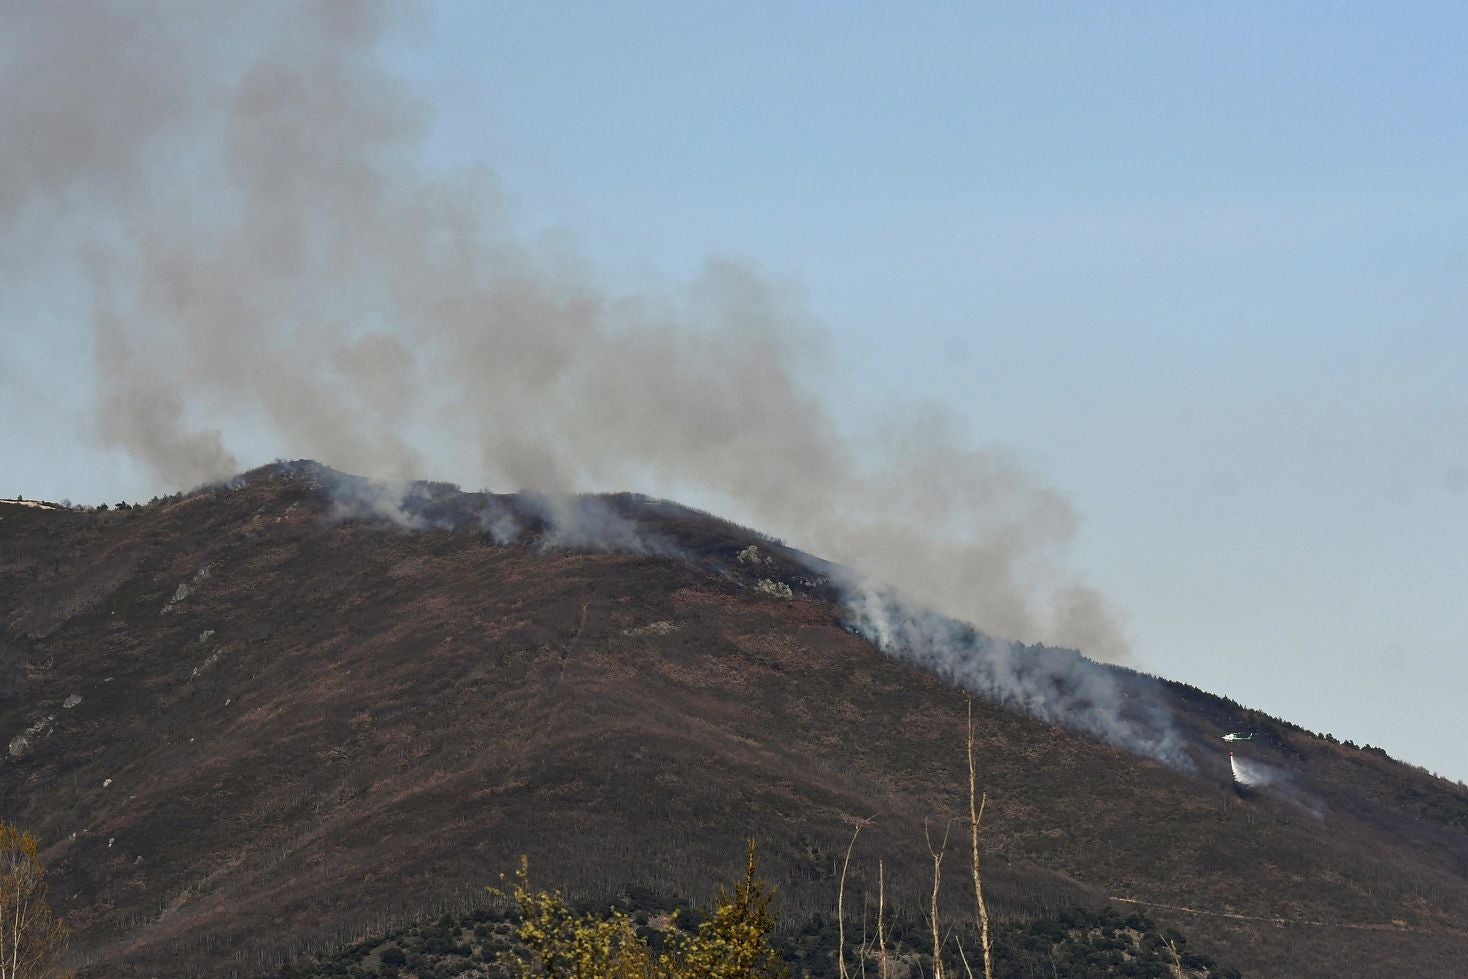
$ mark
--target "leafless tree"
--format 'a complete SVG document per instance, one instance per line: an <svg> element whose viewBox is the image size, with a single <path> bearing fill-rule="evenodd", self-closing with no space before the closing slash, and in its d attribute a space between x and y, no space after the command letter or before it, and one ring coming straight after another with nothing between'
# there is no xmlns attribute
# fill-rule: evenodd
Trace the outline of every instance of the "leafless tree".
<svg viewBox="0 0 1468 979"><path fill-rule="evenodd" d="M985 979L993 979L991 941L987 908L983 895L981 877L980 848L981 823L988 793L983 794L975 807L975 798L977 794L972 699L968 700L967 745L967 754L969 778L969 802L972 848L972 874L980 929Z"/></svg>
<svg viewBox="0 0 1468 979"><path fill-rule="evenodd" d="M846 967L845 956L846 948L844 926L844 900L845 884L849 864L856 840L862 828L870 823L875 817L875 815L866 819L853 818L854 830L845 855L838 888L837 920L838 924L838 972L841 979L848 979L849 975Z"/></svg>
<svg viewBox="0 0 1468 979"><path fill-rule="evenodd" d="M925 841L933 863L933 884L930 907L930 921L932 938L934 979L944 979L941 955L943 941L941 935L939 916L939 898L941 883L941 865L949 837L953 820L949 820L946 824L942 841L938 848L933 848L928 823L924 821Z"/></svg>
<svg viewBox="0 0 1468 979"><path fill-rule="evenodd" d="M879 859L879 898L876 929L879 954L879 961L880 979L889 979L889 964L884 926L885 884L884 863Z"/></svg>
<svg viewBox="0 0 1468 979"><path fill-rule="evenodd" d="M50 976L66 950L67 930L55 916L47 902L43 867L39 859L39 845L34 836L0 821L0 979L40 979Z"/></svg>

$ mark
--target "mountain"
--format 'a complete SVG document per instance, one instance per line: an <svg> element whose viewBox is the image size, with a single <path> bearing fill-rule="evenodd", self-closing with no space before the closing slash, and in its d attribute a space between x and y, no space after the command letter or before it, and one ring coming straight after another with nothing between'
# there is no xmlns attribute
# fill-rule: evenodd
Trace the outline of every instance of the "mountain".
<svg viewBox="0 0 1468 979"><path fill-rule="evenodd" d="M536 881L590 898L639 888L700 903L741 867L744 837L756 836L790 928L834 913L836 881L855 818L876 817L858 838L847 883L848 908L876 895L877 859L885 861L888 902L916 918L932 885L924 832L966 812L965 683L971 688L985 816L986 888L995 917L1024 922L1078 908L1144 912L1188 935L1192 947L1253 976L1457 975L1468 958L1468 790L1371 750L1338 743L1184 685L1092 663L1069 651L1007 645L850 584L837 569L754 532L679 505L628 495L559 500L463 493L445 483L387 487L308 463L280 463L195 493L107 511L0 506L0 816L46 839L54 902L72 926L84 976L261 975L302 950L328 948L429 915L472 908L526 854ZM951 841L944 886L954 914L965 914L966 846Z"/></svg>

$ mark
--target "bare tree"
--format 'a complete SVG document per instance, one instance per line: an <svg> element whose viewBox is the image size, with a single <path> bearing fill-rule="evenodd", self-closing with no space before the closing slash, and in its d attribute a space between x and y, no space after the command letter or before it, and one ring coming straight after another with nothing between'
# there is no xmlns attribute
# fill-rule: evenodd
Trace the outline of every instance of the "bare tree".
<svg viewBox="0 0 1468 979"><path fill-rule="evenodd" d="M975 808L976 785L975 746L972 711L972 698L968 700L967 753L970 792L969 801L972 848L972 873L981 937L985 979L993 979L991 941L987 908L982 892L980 857L980 839L982 818L987 799L985 792Z"/></svg>
<svg viewBox="0 0 1468 979"><path fill-rule="evenodd" d="M47 901L43 867L39 859L39 845L35 837L0 821L0 979L39 979L49 976L66 951L67 930L51 910Z"/></svg>
<svg viewBox="0 0 1468 979"><path fill-rule="evenodd" d="M974 975L966 956L961 942L955 935L954 942L959 954L960 960L968 979L974 979Z"/></svg>
<svg viewBox="0 0 1468 979"><path fill-rule="evenodd" d="M879 899L876 930L879 953L879 961L880 979L889 979L889 966L884 927L885 879L883 862L879 859Z"/></svg>
<svg viewBox="0 0 1468 979"><path fill-rule="evenodd" d="M930 907L930 919L933 947L933 961L934 979L943 979L943 972L941 954L943 941L940 933L939 912L938 907L941 882L941 864L946 848L953 820L946 822L943 840L936 850L932 845L928 822L924 821L925 842L933 862L933 884Z"/></svg>
<svg viewBox="0 0 1468 979"><path fill-rule="evenodd" d="M871 822L875 816L865 819L853 818L854 830L845 855L838 888L838 905L837 910L838 932L838 972L841 979L848 979L845 957L846 946L844 935L844 898L845 882L852 852L858 835L863 827Z"/></svg>

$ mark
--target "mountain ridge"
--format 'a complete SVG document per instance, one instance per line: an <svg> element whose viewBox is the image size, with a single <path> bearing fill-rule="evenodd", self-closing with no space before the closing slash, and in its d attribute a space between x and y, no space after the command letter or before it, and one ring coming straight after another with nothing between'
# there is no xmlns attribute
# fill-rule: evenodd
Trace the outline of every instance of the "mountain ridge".
<svg viewBox="0 0 1468 979"><path fill-rule="evenodd" d="M591 507L557 515L554 501L460 493L446 484L414 483L387 493L311 463L256 469L228 485L117 512L16 510L1 521L0 733L7 742L51 718L0 766L0 815L40 831L91 974L149 974L172 961L187 975L224 960L243 975L299 948L444 900L465 900L526 852L552 881L591 895L642 877L700 900L728 868L731 837L759 835L794 919L830 908L832 860L848 816L883 812L856 856L885 857L895 887L922 893L921 821L957 810L963 693L908 658L883 655L853 627L829 567L760 534L684 507L629 494L589 498ZM1185 685L1106 666L1107 676L1131 677L1165 701L1192 769L1132 753L1046 718L977 699L981 779L994 807L987 823L996 910L1017 916L1122 899L1238 917L1163 910L1210 952L1257 975L1330 975L1332 963L1413 963L1427 976L1468 950L1468 791L1371 752L1329 742ZM1220 735L1247 725L1261 729L1250 756L1279 773L1279 785L1237 795ZM872 886L864 864L850 886Z"/></svg>

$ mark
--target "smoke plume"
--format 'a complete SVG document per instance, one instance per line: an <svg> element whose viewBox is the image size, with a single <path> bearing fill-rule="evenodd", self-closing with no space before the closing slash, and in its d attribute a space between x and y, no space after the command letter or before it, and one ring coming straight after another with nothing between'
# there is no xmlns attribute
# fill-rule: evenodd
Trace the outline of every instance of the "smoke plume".
<svg viewBox="0 0 1468 979"><path fill-rule="evenodd" d="M701 501L849 566L878 573L918 601L1003 636L1068 645L1114 660L1126 653L1115 619L1097 593L1071 580L1062 561L1077 524L1074 511L1003 448L971 444L947 413L892 414L879 431L843 430L806 380L821 372L825 336L793 293L736 262L712 261L686 288L653 295L609 291L565 237L520 234L489 171L443 172L424 158L431 116L389 66L391 48L422 26L421 9L361 2L228 5L23 3L4 1L0 53L0 281L83 282L95 355L97 432L177 489L226 477L266 455L309 456L390 481L432 473L548 495L625 488ZM618 527L581 512L569 526L583 544ZM504 536L515 532L504 514L484 518Z"/></svg>
<svg viewBox="0 0 1468 979"><path fill-rule="evenodd" d="M889 655L918 663L977 695L1040 719L1089 734L1129 751L1190 771L1194 767L1173 724L1172 713L1156 679L1098 664L1071 650L1021 646L980 633L971 626L936 613L913 607L888 589L856 586L847 589L848 626Z"/></svg>

